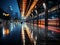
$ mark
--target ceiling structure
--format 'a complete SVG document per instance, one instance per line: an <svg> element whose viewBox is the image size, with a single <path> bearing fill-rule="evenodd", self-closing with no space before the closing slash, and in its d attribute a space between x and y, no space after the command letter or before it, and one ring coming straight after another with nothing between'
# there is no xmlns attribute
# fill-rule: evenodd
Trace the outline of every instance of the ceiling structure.
<svg viewBox="0 0 60 45"><path fill-rule="evenodd" d="M39 7L43 1L44 0L17 0L18 2L18 3L20 10L22 17L28 18L26 17L30 16L31 12L36 8L37 8L37 5Z"/></svg>
<svg viewBox="0 0 60 45"><path fill-rule="evenodd" d="M29 19L29 18L32 19L32 17L35 17L36 18L38 14L38 16L44 15L45 10L44 10L44 3L46 3L47 4L47 8L48 8L48 13L57 10L59 8L57 7L58 3L56 2L57 0L54 1L54 0L17 0L18 1L19 9L20 9L20 11L22 18L27 19L28 18ZM59 1L59 0L58 1Z"/></svg>

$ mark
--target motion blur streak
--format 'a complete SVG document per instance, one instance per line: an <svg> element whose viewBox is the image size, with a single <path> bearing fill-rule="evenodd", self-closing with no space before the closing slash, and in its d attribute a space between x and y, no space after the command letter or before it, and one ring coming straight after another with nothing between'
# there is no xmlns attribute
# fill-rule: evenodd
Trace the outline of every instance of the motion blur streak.
<svg viewBox="0 0 60 45"><path fill-rule="evenodd" d="M27 1L28 0L23 0L22 3L22 11L21 15L24 16L25 14L26 7Z"/></svg>
<svg viewBox="0 0 60 45"><path fill-rule="evenodd" d="M49 12L47 13L54 11L58 9L58 8L59 7L55 6L53 7L47 11ZM44 12L43 12L38 15L40 16L45 14L45 12Z"/></svg>
<svg viewBox="0 0 60 45"><path fill-rule="evenodd" d="M22 35L21 33L22 37L23 45L25 45L25 37L24 28L22 24L22 33L21 31Z"/></svg>
<svg viewBox="0 0 60 45"><path fill-rule="evenodd" d="M52 31L60 33L60 28L54 27L53 26L48 26L48 30L51 30ZM45 29L45 26L44 25L38 25L38 27ZM37 26L36 24L34 24L35 26ZM32 24L33 25L33 24Z"/></svg>
<svg viewBox="0 0 60 45"><path fill-rule="evenodd" d="M34 0L34 1L30 7L30 8L26 15L26 19L30 14L31 12L34 8L38 1L39 0Z"/></svg>
<svg viewBox="0 0 60 45"><path fill-rule="evenodd" d="M25 39L24 29L25 30L28 36L29 39L33 44L35 40L31 32L26 23L22 25L22 39Z"/></svg>

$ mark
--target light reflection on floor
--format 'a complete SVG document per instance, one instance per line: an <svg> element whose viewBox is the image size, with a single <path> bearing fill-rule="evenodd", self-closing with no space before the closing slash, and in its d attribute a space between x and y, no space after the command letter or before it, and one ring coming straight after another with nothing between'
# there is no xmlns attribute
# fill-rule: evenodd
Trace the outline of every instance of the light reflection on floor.
<svg viewBox="0 0 60 45"><path fill-rule="evenodd" d="M21 28L22 25L22 29L21 31L22 35L21 33L22 37L23 45L25 45L25 34L24 34L26 30L26 32L30 41L33 43L35 42L35 39L33 37L33 33L31 33L31 31L27 25L26 23L21 24L20 22L16 22L18 23L14 22L12 23L3 25L2 31L3 37L2 35L2 39L4 39L8 37L10 37L7 39L12 38L10 35L15 36L13 37L17 37L12 34L16 32L14 31L18 31L15 33L19 33L19 31L20 29L19 30L16 28L20 28Z"/></svg>
<svg viewBox="0 0 60 45"><path fill-rule="evenodd" d="M34 43L34 45L36 45L36 41L33 36L33 31L31 34L31 31L25 22L24 24L23 22L22 27L22 34L23 44L25 45L25 37L24 32L25 34L24 30L25 30L30 40L30 41Z"/></svg>
<svg viewBox="0 0 60 45"><path fill-rule="evenodd" d="M23 45L29 45L30 44L30 45L38 45L38 44L44 45L44 41L42 41L44 39L44 31L45 29L38 28L38 31L36 26L33 26L33 25L26 23L25 22L21 24L21 22L13 22L13 23L12 22L8 24L5 24L2 26L2 33L3 35L2 35L2 39L4 43L9 44L12 43L15 44L16 43L16 45L18 44L20 44L20 41L22 41L22 43L21 44L23 44ZM55 32L51 32L49 31L48 36L49 36L49 38L51 37L52 39L51 40L56 40L59 41L59 39L58 38L57 39L55 35L57 34ZM8 42L10 42L8 43ZM31 42L29 43L29 42ZM52 34L51 34L52 33ZM28 37L28 38L27 37ZM12 41L13 40L13 41ZM6 41L6 42L5 42ZM42 41L42 42L41 42ZM17 42L17 43L16 43ZM29 43L29 44L28 44ZM31 43L31 44L30 43Z"/></svg>

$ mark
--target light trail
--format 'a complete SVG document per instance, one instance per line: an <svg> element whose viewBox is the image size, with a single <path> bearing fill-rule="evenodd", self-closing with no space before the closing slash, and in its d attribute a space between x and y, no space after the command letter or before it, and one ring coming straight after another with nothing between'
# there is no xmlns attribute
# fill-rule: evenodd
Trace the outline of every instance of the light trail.
<svg viewBox="0 0 60 45"><path fill-rule="evenodd" d="M48 30L54 31L55 32L60 33L60 29L56 27L50 26L48 26ZM39 27L45 29L45 26L43 25L38 25Z"/></svg>
<svg viewBox="0 0 60 45"><path fill-rule="evenodd" d="M54 21L48 20L48 25L57 26L59 25L59 21L58 20L56 21L52 20ZM45 25L45 21L41 21L43 20L39 21L38 20L38 25ZM35 22L36 24L36 21Z"/></svg>
<svg viewBox="0 0 60 45"><path fill-rule="evenodd" d="M55 32L60 33L60 28L51 26L48 26L48 30L50 30ZM45 29L45 25L38 25L39 28ZM37 26L37 24L34 24L34 26ZM31 25L33 25L32 23Z"/></svg>
<svg viewBox="0 0 60 45"><path fill-rule="evenodd" d="M59 19L55 18L56 19L48 19L48 25L54 26L58 26L59 24ZM45 25L45 19L39 19L38 22L38 26L39 25ZM37 22L36 20L34 20L34 24L36 24Z"/></svg>
<svg viewBox="0 0 60 45"><path fill-rule="evenodd" d="M58 9L58 6L56 6L52 7L52 8L48 10L48 13L54 11ZM38 15L40 16L45 14L45 12L44 12L43 12Z"/></svg>
<svg viewBox="0 0 60 45"><path fill-rule="evenodd" d="M21 33L22 37L23 45L25 45L25 37L24 28L22 24L22 29Z"/></svg>
<svg viewBox="0 0 60 45"><path fill-rule="evenodd" d="M25 17L29 9L31 2L31 0L29 0L29 1L25 14Z"/></svg>
<svg viewBox="0 0 60 45"><path fill-rule="evenodd" d="M23 35L25 35L24 33L24 29L25 30L31 43L34 43L35 40L32 33L31 32L31 31L28 27L26 23L24 25L23 23L22 32L22 37L26 37ZM25 38L21 38L23 39Z"/></svg>
<svg viewBox="0 0 60 45"><path fill-rule="evenodd" d="M26 8L27 0L22 0L22 9L21 13L22 17L24 17Z"/></svg>
<svg viewBox="0 0 60 45"><path fill-rule="evenodd" d="M52 7L52 8L48 10L48 13L54 11L58 9L58 6L56 6ZM41 16L45 14L45 12L43 12L38 15L39 16ZM36 16L35 15L35 17L36 17Z"/></svg>
<svg viewBox="0 0 60 45"><path fill-rule="evenodd" d="M39 0L34 0L31 6L30 7L30 8L25 17L26 19L30 14L31 12L34 8L38 1Z"/></svg>

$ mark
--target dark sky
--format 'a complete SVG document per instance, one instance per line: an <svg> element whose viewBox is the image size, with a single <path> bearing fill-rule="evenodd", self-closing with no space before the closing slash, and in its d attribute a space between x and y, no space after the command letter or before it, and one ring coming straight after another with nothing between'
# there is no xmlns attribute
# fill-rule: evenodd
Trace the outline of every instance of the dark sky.
<svg viewBox="0 0 60 45"><path fill-rule="evenodd" d="M1 8L5 11L9 13L7 10L8 6L9 8L9 5L14 13L17 12L18 14L19 19L20 17L20 11L18 5L17 0L0 0L0 8ZM14 16L14 15L13 14L13 16Z"/></svg>

